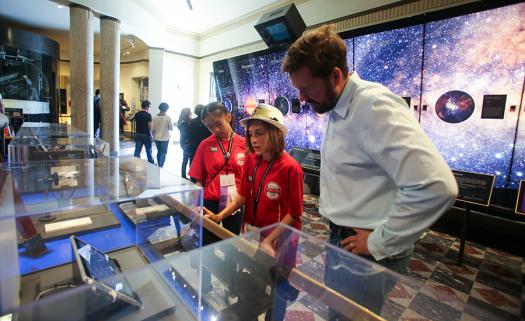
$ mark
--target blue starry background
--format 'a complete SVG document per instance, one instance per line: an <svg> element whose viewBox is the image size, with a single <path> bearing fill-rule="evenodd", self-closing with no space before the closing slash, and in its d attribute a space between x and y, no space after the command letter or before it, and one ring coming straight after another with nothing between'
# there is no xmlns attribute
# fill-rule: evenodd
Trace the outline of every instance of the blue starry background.
<svg viewBox="0 0 525 321"><path fill-rule="evenodd" d="M362 79L381 83L398 96L410 98L410 108L426 133L437 147L452 169L496 175L495 188L517 188L525 172L525 116L520 102L525 76L525 18L525 2L513 5L423 24L345 39L348 52L347 58L350 68L356 71ZM274 105L276 97L282 96L286 98L290 106L285 116L285 123L290 130L285 144L288 150L295 146L319 149L328 117L315 114L307 105L301 105L301 114L291 113L291 102L299 93L291 86L286 74L281 73L280 68L285 52L262 52L223 60L214 63L214 72L216 76L218 99L228 98L232 101L236 132L245 133L237 121L247 116L259 99ZM462 121L455 123L446 122L436 115L435 106L440 97L451 91L459 91L468 94L474 100L474 111ZM504 119L481 119L483 95L502 95L507 95ZM451 113L456 106L451 103L446 105ZM521 111L522 117L518 125L518 116ZM511 165L512 152L515 157ZM514 112L510 106L516 106Z"/></svg>

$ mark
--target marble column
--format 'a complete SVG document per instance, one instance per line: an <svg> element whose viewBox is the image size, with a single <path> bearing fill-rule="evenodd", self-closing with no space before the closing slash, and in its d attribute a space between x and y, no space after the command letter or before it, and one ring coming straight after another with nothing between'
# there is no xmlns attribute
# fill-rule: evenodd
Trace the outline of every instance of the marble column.
<svg viewBox="0 0 525 321"><path fill-rule="evenodd" d="M72 126L84 131L93 139L94 124L93 115L93 86L94 64L94 45L93 22L93 13L89 8L75 4L70 4L70 74L71 96L71 104Z"/></svg>
<svg viewBox="0 0 525 321"><path fill-rule="evenodd" d="M163 48L149 48L149 77L148 100L151 102L152 106L149 111L152 115L156 115L159 111L158 106L163 100L163 78L164 64L165 52Z"/></svg>
<svg viewBox="0 0 525 321"><path fill-rule="evenodd" d="M100 81L101 103L101 129L102 139L110 144L110 152L112 156L118 156L119 152L119 103L120 73L120 21L114 18L106 16L100 16L101 41L100 60Z"/></svg>

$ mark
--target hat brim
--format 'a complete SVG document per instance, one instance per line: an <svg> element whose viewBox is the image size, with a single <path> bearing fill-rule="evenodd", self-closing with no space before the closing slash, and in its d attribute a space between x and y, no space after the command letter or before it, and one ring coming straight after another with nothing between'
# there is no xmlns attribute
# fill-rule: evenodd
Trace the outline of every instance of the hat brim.
<svg viewBox="0 0 525 321"><path fill-rule="evenodd" d="M276 121L265 118L261 118L256 116L254 117L250 117L240 120L240 122L244 127L248 127L247 126L250 121L257 120L268 123L276 127L281 131L282 131L284 136L288 135L288 131L287 127L280 123Z"/></svg>

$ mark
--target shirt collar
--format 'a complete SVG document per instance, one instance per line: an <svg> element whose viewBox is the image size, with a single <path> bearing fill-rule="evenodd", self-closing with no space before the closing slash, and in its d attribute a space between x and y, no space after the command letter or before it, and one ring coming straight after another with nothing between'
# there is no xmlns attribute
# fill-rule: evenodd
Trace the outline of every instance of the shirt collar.
<svg viewBox="0 0 525 321"><path fill-rule="evenodd" d="M358 74L354 70L348 77L347 83L346 83L344 88L338 100L336 105L332 111L338 115L343 118L348 114L350 102L354 96L356 89L357 89L356 82L360 80Z"/></svg>

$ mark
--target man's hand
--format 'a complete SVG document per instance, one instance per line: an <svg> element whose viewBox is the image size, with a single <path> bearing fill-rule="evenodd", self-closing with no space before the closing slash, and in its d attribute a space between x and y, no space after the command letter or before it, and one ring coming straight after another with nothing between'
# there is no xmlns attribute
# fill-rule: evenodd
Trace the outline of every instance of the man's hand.
<svg viewBox="0 0 525 321"><path fill-rule="evenodd" d="M350 236L341 241L341 245L345 248L344 249L358 255L370 255L368 249L367 242L368 238L372 231L373 230L360 229L354 228L354 231L358 234Z"/></svg>

